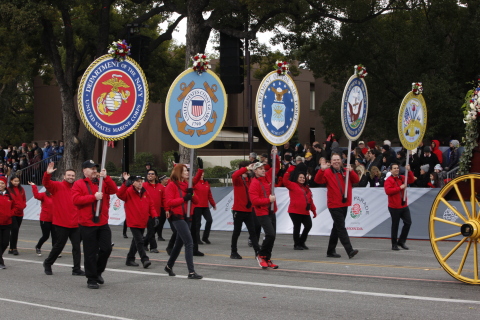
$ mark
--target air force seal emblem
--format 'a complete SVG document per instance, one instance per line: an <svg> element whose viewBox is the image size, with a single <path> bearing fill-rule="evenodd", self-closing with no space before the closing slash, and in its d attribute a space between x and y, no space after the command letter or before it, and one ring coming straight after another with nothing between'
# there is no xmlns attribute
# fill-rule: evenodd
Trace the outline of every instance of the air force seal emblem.
<svg viewBox="0 0 480 320"><path fill-rule="evenodd" d="M205 72L199 75L190 68L179 75L170 88L166 101L166 118L168 127L173 137L181 144L186 147L193 148L200 148L208 144L215 139L223 126L226 115L227 102L225 90L219 78L211 71Z"/></svg>
<svg viewBox="0 0 480 320"><path fill-rule="evenodd" d="M257 123L263 137L272 145L281 145L290 140L296 129L300 114L300 103L297 89L292 79L287 75L278 75L275 71L270 73L263 79L257 92L256 105L256 113Z"/></svg>

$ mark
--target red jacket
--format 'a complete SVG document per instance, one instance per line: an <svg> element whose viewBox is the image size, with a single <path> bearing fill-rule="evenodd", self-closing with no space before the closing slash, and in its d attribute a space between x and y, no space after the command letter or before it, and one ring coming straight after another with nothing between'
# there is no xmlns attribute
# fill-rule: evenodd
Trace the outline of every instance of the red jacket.
<svg viewBox="0 0 480 320"><path fill-rule="evenodd" d="M185 220L187 208L187 202L182 198L186 195L188 187L188 182L180 182L170 181L166 187L165 196L165 200L170 212L172 220ZM193 208L196 203L198 203L198 197L194 194L192 198L192 204L190 210L190 217L194 216L193 215ZM182 191L180 195L179 189Z"/></svg>
<svg viewBox="0 0 480 320"><path fill-rule="evenodd" d="M110 195L117 193L117 187L114 181L108 176L104 177L102 189L103 197L100 212L99 223L94 223L93 219L96 211L97 201L95 197L95 193L98 192L98 184L94 183L88 178L77 180L74 184L72 189L73 195L73 203L77 206L79 213L79 224L82 226L92 227L93 226L102 226L108 224L109 212ZM90 193L87 187L87 182L90 187L91 192Z"/></svg>
<svg viewBox="0 0 480 320"><path fill-rule="evenodd" d="M289 203L288 212L297 214L310 215L310 211L314 212L314 216L316 216L316 208L313 201L312 193L309 187L305 185L301 185L300 183L290 181L290 172L294 170L295 166L291 166L288 170L284 175L283 180L284 185L289 191L290 205ZM307 210L307 204L310 204L310 210ZM289 169L292 168L292 170Z"/></svg>
<svg viewBox="0 0 480 320"><path fill-rule="evenodd" d="M405 177L401 175L394 177L393 175L385 180L384 185L385 192L388 197L388 207L396 209L407 207L408 203L408 197L402 206L402 202L404 195L405 189L402 190L400 187L405 181ZM408 171L408 175L407 184L412 184L415 180L414 175L412 171Z"/></svg>
<svg viewBox="0 0 480 320"><path fill-rule="evenodd" d="M231 210L243 212L252 212L252 205L250 201L250 207L247 207L249 200L249 196L248 192L251 181L249 177L244 178L241 176L249 170L245 167L244 167L235 171L232 175L232 179L234 195L234 202Z"/></svg>
<svg viewBox="0 0 480 320"><path fill-rule="evenodd" d="M0 193L0 225L8 225L12 224L12 216L14 215L15 203L7 191L4 195Z"/></svg>
<svg viewBox="0 0 480 320"><path fill-rule="evenodd" d="M74 184L71 184L64 180L60 182L60 181L51 181L51 175L45 172L42 181L43 184L52 195L53 209L52 220L52 224L68 228L78 228L79 222L79 215L77 207L73 204L73 195L72 188Z"/></svg>
<svg viewBox="0 0 480 320"><path fill-rule="evenodd" d="M210 186L208 182L209 181L201 180L200 181L202 173L204 172L203 169L199 169L196 175L193 180L194 192L198 198L198 204L195 205L195 207L208 208L210 203L212 207L216 207L216 204L213 198Z"/></svg>
<svg viewBox="0 0 480 320"><path fill-rule="evenodd" d="M161 183L157 183L153 184L147 181L142 184L144 189L148 192L150 197L153 202L154 206L155 209L159 216L161 213L161 208L164 208L165 196L165 188Z"/></svg>
<svg viewBox="0 0 480 320"><path fill-rule="evenodd" d="M345 191L345 177L346 173L345 171L336 173L334 173L333 168L331 167L325 170L320 169L317 173L314 180L318 184L327 184L327 208L334 208L347 207L351 205L352 199L352 184L360 182L357 173L352 169L349 174L349 179L347 193L347 201L344 203L342 202L343 198L343 194ZM340 183L340 187L339 189L338 183ZM336 175L338 178L337 180Z"/></svg>
<svg viewBox="0 0 480 320"><path fill-rule="evenodd" d="M255 178L251 181L249 189L249 194L250 200L255 211L256 216L260 216L269 215L269 211L271 204L269 198L271 194L272 172L273 168L271 168L266 172L264 177ZM280 169L279 156L276 157L275 175L277 175ZM274 203L274 212L278 211L277 210L276 200Z"/></svg>
<svg viewBox="0 0 480 320"><path fill-rule="evenodd" d="M437 157L440 164L442 164L443 160L443 154L441 150L439 149L440 145L440 142L437 140L433 140L431 141L435 143L435 147L432 149L432 153L434 153Z"/></svg>
<svg viewBox="0 0 480 320"><path fill-rule="evenodd" d="M24 215L24 210L26 207L26 199L25 190L21 189L18 187L10 187L9 186L8 191L13 201L15 202L14 213L13 215L16 216L23 217Z"/></svg>
<svg viewBox="0 0 480 320"><path fill-rule="evenodd" d="M53 208L53 201L51 196L47 196L47 194L43 192L44 193L39 193L36 185L32 185L32 191L35 199L41 201L41 206L40 221L48 222L52 222Z"/></svg>
<svg viewBox="0 0 480 320"><path fill-rule="evenodd" d="M136 228L146 229L149 218L150 217L154 218L160 216L157 212L155 207L154 202L149 192L142 188L139 193L134 187L135 186L126 187L125 182L120 188L117 193L117 197L125 202L125 206L126 218L127 227ZM157 210L161 209L159 206Z"/></svg>

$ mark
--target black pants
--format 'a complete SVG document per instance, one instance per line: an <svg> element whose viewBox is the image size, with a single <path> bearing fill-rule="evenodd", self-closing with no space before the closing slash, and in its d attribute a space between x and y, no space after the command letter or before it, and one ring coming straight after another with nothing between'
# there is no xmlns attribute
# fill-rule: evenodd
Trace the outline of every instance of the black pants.
<svg viewBox="0 0 480 320"><path fill-rule="evenodd" d="M256 235L256 239L258 243L259 242L261 231L262 226L261 225L258 220L254 210L252 208L252 218L254 226L254 234ZM252 236L249 236L249 239L253 242Z"/></svg>
<svg viewBox="0 0 480 320"><path fill-rule="evenodd" d="M291 219L293 223L293 235L294 245L296 246L300 245L304 245L308 236L308 234L312 227L312 220L310 216L310 215L299 214L293 213L289 213ZM304 229L302 233L300 237L300 234L301 226L303 223Z"/></svg>
<svg viewBox="0 0 480 320"><path fill-rule="evenodd" d="M73 271L80 271L81 258L80 237L80 232L79 228L68 228L54 225L56 236L57 238L48 257L46 258L45 263L47 265L53 265L64 248L68 239L70 239L72 246L73 267Z"/></svg>
<svg viewBox="0 0 480 320"><path fill-rule="evenodd" d="M347 231L345 227L345 221L348 207L342 207L338 208L329 208L330 213L333 220L333 225L330 236L327 252L327 254L335 253L337 244L339 239L348 254L350 254L353 250Z"/></svg>
<svg viewBox="0 0 480 320"><path fill-rule="evenodd" d="M177 234L176 228L175 227L171 219L172 218L168 218L169 222L172 232L172 234L168 244L167 247L168 248L172 249L174 247L175 241Z"/></svg>
<svg viewBox="0 0 480 320"><path fill-rule="evenodd" d="M276 236L276 214L270 214L263 216L257 216L258 221L263 229L265 233L265 239L264 239L258 254L260 256L265 256L268 261L271 257L273 248Z"/></svg>
<svg viewBox="0 0 480 320"><path fill-rule="evenodd" d="M12 225L10 235L10 249L17 249L17 245L19 233L19 230L23 220L23 216L12 216Z"/></svg>
<svg viewBox="0 0 480 320"><path fill-rule="evenodd" d="M149 247L147 246L150 245L150 250L158 248L157 247L157 243L155 237L154 218L150 217L149 218L147 225L147 233L144 239L144 243L145 247Z"/></svg>
<svg viewBox="0 0 480 320"><path fill-rule="evenodd" d="M155 230L159 238L163 238L162 234L163 230L166 220L166 214L164 209L162 207L161 209L161 213L159 219L159 224Z"/></svg>
<svg viewBox="0 0 480 320"><path fill-rule="evenodd" d="M200 239L200 234L202 215L206 221L206 222L203 235L202 240L208 240L210 234L211 228L213 221L211 213L209 208L207 207L197 207L193 210L195 211L194 216L195 219L197 219L196 225L197 229L197 239Z"/></svg>
<svg viewBox="0 0 480 320"><path fill-rule="evenodd" d="M190 223L184 220L176 220L171 224L175 225L177 237L169 259L167 263L167 267L173 268L174 265L183 245L185 244L185 257L189 273L195 272L194 268L193 259L193 240L191 234L191 228Z"/></svg>
<svg viewBox="0 0 480 320"><path fill-rule="evenodd" d="M39 249L41 249L42 245L46 242L45 241L49 239L51 233L52 239L52 247L54 246L57 240L55 228L52 224L52 222L40 221L40 224L42 232L42 236L35 247Z"/></svg>
<svg viewBox="0 0 480 320"><path fill-rule="evenodd" d="M191 234L192 239L193 243L193 252L198 252L198 241L199 237L198 233L199 227L197 227L198 222L199 224L199 219L194 215L195 216L191 217L191 221L188 221L189 223Z"/></svg>
<svg viewBox="0 0 480 320"><path fill-rule="evenodd" d="M126 221L125 219L123 226L123 235L125 236L127 232L127 226Z"/></svg>
<svg viewBox="0 0 480 320"><path fill-rule="evenodd" d="M243 223L245 223L251 239L256 254L260 249L258 242L258 239L255 233L255 229L253 219L253 212L247 212L233 211L234 228L232 236L231 245L231 252L237 252L237 245L238 239L241 233Z"/></svg>
<svg viewBox="0 0 480 320"><path fill-rule="evenodd" d="M410 212L408 207L403 208L399 209L391 208L389 207L388 209L390 213L392 221L391 232L391 239L392 245L403 244L405 243L412 223ZM403 222L403 227L400 236L397 241L398 230L399 226L400 218Z"/></svg>
<svg viewBox="0 0 480 320"><path fill-rule="evenodd" d="M84 226L80 226L81 235L83 240L84 263L86 276L89 282L96 282L98 276L102 274L106 268L107 262L112 250L112 236L110 228L108 224L107 225L90 227Z"/></svg>
<svg viewBox="0 0 480 320"><path fill-rule="evenodd" d="M2 264L4 265L3 255L6 249L8 248L9 242L10 237L11 225L1 225L0 228L0 264Z"/></svg>
<svg viewBox="0 0 480 320"><path fill-rule="evenodd" d="M127 255L127 261L135 261L135 256L138 250L142 263L149 260L144 248L144 240L143 236L145 228L134 228L130 227L131 233L132 231L132 236L133 238L131 244L130 249Z"/></svg>

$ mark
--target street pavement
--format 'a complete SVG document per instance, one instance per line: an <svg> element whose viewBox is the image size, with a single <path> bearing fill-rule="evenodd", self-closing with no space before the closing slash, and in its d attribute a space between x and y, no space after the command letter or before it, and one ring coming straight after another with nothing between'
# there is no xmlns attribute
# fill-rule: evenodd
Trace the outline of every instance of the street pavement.
<svg viewBox="0 0 480 320"><path fill-rule="evenodd" d="M148 253L153 265L147 269L125 266L125 259L132 238L123 239L121 226L112 226L114 247L104 277L106 283L97 290L88 289L85 277L71 276L71 246L67 244L62 257L53 265L53 276L44 275L42 263L51 247L49 240L42 249L43 256L37 257L34 247L41 234L39 221L24 221L20 230L19 255L4 254L6 269L0 271L0 319L260 319L450 319L459 318L480 319L480 302L479 287L462 283L451 277L442 269L433 254L429 241L411 240L407 242L410 250L392 251L389 239L352 238L353 247L361 252L350 260L339 243L336 251L343 256L338 259L325 257L328 237L310 236L307 242L310 250L294 251L292 235L277 235L272 259L280 268L262 270L254 259L253 250L247 246L248 233L242 232L239 241L239 250L242 260L229 259L231 232L213 231L210 238L212 245L201 245L200 250L205 253L205 257L194 257L196 271L205 277L201 280L188 280L183 251L173 269L177 276L169 277L163 270L168 258L165 250L166 242L159 242L159 253ZM165 240L172 234L167 228L164 232Z"/></svg>

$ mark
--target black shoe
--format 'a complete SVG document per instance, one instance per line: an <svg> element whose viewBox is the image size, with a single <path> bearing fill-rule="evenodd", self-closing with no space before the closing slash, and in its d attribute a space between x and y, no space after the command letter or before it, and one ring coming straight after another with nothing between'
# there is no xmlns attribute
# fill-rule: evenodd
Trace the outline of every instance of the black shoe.
<svg viewBox="0 0 480 320"><path fill-rule="evenodd" d="M164 241L166 240L162 237L160 236L156 239L159 241Z"/></svg>
<svg viewBox="0 0 480 320"><path fill-rule="evenodd" d="M48 275L53 275L52 268L51 270L51 265L47 265L44 261L43 265L45 274Z"/></svg>
<svg viewBox="0 0 480 320"><path fill-rule="evenodd" d="M126 239L128 238L127 234L123 234L123 238L127 238Z"/></svg>
<svg viewBox="0 0 480 320"><path fill-rule="evenodd" d="M167 247L166 250L167 253L170 257L171 253L171 252L173 248Z"/></svg>
<svg viewBox="0 0 480 320"><path fill-rule="evenodd" d="M358 254L359 251L356 249L353 250L348 254L349 258L350 259L354 257L354 256Z"/></svg>
<svg viewBox="0 0 480 320"><path fill-rule="evenodd" d="M400 250L397 245L392 245L392 250L393 250L397 251Z"/></svg>
<svg viewBox="0 0 480 320"><path fill-rule="evenodd" d="M253 247L253 244L251 240L249 238L248 242L248 246L250 247Z"/></svg>
<svg viewBox="0 0 480 320"><path fill-rule="evenodd" d="M13 249L13 253L12 251L13 255L19 255L19 253L17 249Z"/></svg>
<svg viewBox="0 0 480 320"><path fill-rule="evenodd" d="M341 255L335 252L331 253L327 253L327 257L332 258L340 258L341 256Z"/></svg>
<svg viewBox="0 0 480 320"><path fill-rule="evenodd" d="M159 253L158 249L154 248L156 249L151 249L150 252L153 253Z"/></svg>
<svg viewBox="0 0 480 320"><path fill-rule="evenodd" d="M294 250L304 250L304 248L302 246L298 245L294 245Z"/></svg>
<svg viewBox="0 0 480 320"><path fill-rule="evenodd" d="M309 250L309 248L304 244L299 245L305 250Z"/></svg>
<svg viewBox="0 0 480 320"><path fill-rule="evenodd" d="M35 249L37 256L42 256L41 249L36 247L35 248Z"/></svg>
<svg viewBox="0 0 480 320"><path fill-rule="evenodd" d="M197 244L199 245L203 245L205 243L201 240L197 240Z"/></svg>
<svg viewBox="0 0 480 320"><path fill-rule="evenodd" d="M165 266L164 270L167 272L169 276L176 276L176 275L170 267L166 266Z"/></svg>
<svg viewBox="0 0 480 320"><path fill-rule="evenodd" d="M203 253L199 251L195 251L197 252L193 252L193 256L204 256L204 253Z"/></svg>
<svg viewBox="0 0 480 320"><path fill-rule="evenodd" d="M145 253L146 252L150 251L149 250L148 246L144 246Z"/></svg>
<svg viewBox="0 0 480 320"><path fill-rule="evenodd" d="M208 239L202 239L204 243L208 244L212 244L211 243Z"/></svg>
<svg viewBox="0 0 480 320"><path fill-rule="evenodd" d="M139 264L133 261L127 260L126 262L126 266L135 266L135 267L139 266Z"/></svg>
<svg viewBox="0 0 480 320"><path fill-rule="evenodd" d="M201 279L204 277L200 275L199 275L195 272L191 273L188 274L188 279Z"/></svg>
<svg viewBox="0 0 480 320"><path fill-rule="evenodd" d="M99 284L96 282L88 282L87 285L88 288L91 289L99 289Z"/></svg>
<svg viewBox="0 0 480 320"><path fill-rule="evenodd" d="M233 259L242 259L242 255L241 257L237 252L232 252L230 258Z"/></svg>
<svg viewBox="0 0 480 320"><path fill-rule="evenodd" d="M104 284L104 280L102 276L100 275L98 275L97 278L97 283L100 284Z"/></svg>
<svg viewBox="0 0 480 320"><path fill-rule="evenodd" d="M85 272L83 270L79 270L77 271L72 271L72 275L77 276L85 276Z"/></svg>
<svg viewBox="0 0 480 320"><path fill-rule="evenodd" d="M8 254L13 254L13 249L9 249Z"/></svg>
<svg viewBox="0 0 480 320"><path fill-rule="evenodd" d="M398 247L399 246L404 249L407 250L409 250L409 246L408 248L404 243L398 243Z"/></svg>
<svg viewBox="0 0 480 320"><path fill-rule="evenodd" d="M144 269L145 267L145 269L149 267L151 264L152 263L148 260L147 260L143 262L142 261L143 267Z"/></svg>
<svg viewBox="0 0 480 320"><path fill-rule="evenodd" d="M6 269L6 266L4 264L0 264L0 269Z"/></svg>

